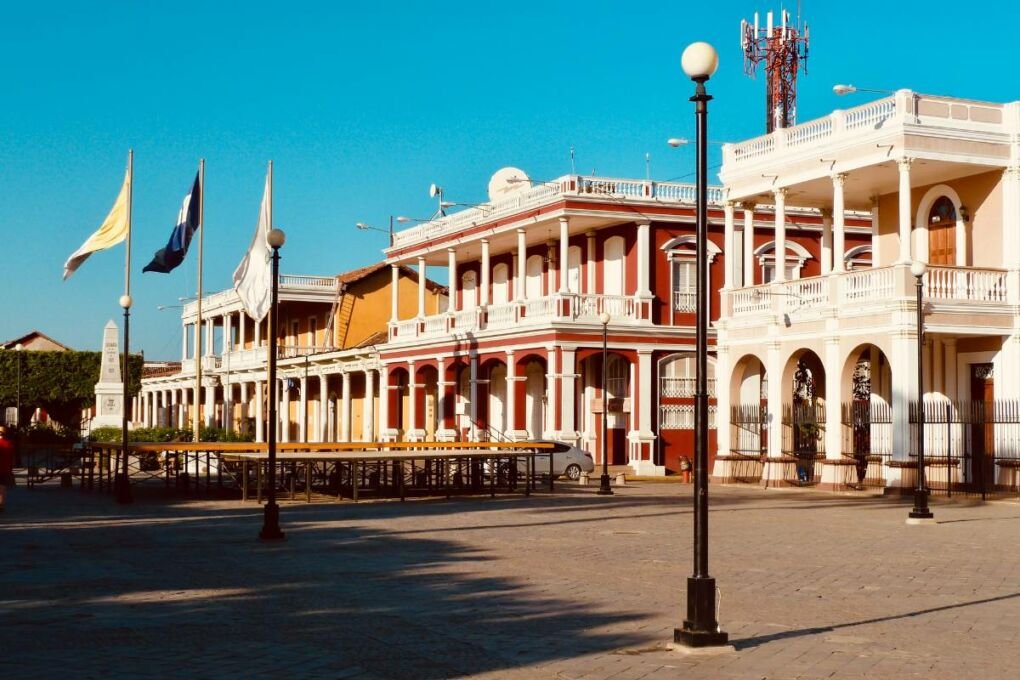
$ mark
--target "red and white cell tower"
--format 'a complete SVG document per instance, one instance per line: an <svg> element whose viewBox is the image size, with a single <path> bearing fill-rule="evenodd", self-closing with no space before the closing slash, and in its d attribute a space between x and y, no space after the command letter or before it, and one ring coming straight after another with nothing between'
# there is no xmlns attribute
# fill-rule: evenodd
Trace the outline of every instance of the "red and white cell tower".
<svg viewBox="0 0 1020 680"><path fill-rule="evenodd" d="M802 27L798 10L797 24L792 24L788 10L781 10L779 25L774 24L772 11L767 12L765 26L759 27L759 14L755 12L753 23L746 20L741 20L741 46L744 53L745 74L754 77L758 63L764 63L767 80L766 97L766 131L771 132L777 128L784 128L795 124L796 114L796 80L801 61L806 75L809 44L809 30L806 21Z"/></svg>

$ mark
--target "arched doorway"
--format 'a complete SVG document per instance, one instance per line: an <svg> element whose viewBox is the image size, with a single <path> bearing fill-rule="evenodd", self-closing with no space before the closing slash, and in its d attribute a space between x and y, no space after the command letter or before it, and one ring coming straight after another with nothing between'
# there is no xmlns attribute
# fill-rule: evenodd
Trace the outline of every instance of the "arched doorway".
<svg viewBox="0 0 1020 680"><path fill-rule="evenodd" d="M927 216L928 234L928 262L933 265L952 266L956 265L956 239L957 217L956 209L951 199L946 196L940 196L932 205Z"/></svg>
<svg viewBox="0 0 1020 680"><path fill-rule="evenodd" d="M781 452L784 457L792 457L796 464L792 467L784 463L784 478L789 482L808 484L820 481L820 470L816 470L816 460L826 457L824 446L826 425L825 372L822 363L816 353L809 349L801 349L791 356L784 370Z"/></svg>
<svg viewBox="0 0 1020 680"><path fill-rule="evenodd" d="M525 426L528 431L530 438L537 439L545 437L546 399L546 368L544 362L533 357L525 362L523 373L525 377L524 405L525 411Z"/></svg>
<svg viewBox="0 0 1020 680"><path fill-rule="evenodd" d="M853 476L849 478L849 484L857 486L884 486L884 462L891 458L893 426L891 404L892 374L890 364L884 352L874 344L863 344L850 352L844 364L841 380L841 429L842 454L853 459L855 463Z"/></svg>

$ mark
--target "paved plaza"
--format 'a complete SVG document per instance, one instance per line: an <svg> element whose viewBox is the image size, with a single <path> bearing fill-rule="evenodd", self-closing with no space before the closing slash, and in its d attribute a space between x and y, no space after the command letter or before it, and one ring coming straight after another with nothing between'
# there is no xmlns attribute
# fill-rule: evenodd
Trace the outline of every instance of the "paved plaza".
<svg viewBox="0 0 1020 680"><path fill-rule="evenodd" d="M736 649L727 653L689 656L665 648L682 619L685 581L691 570L691 492L689 484L637 483L606 499L589 488L565 487L555 495L396 502L282 505L285 543L260 543L261 507L236 501L167 499L141 494L134 505L120 508L108 497L53 487L15 489L0 520L0 649L4 650L3 678L236 677L323 678L646 678L1014 678L1020 676L1020 505L1015 500L983 504L935 500L936 526L907 527L907 501L806 492L713 487L711 570L720 588L720 618Z"/></svg>

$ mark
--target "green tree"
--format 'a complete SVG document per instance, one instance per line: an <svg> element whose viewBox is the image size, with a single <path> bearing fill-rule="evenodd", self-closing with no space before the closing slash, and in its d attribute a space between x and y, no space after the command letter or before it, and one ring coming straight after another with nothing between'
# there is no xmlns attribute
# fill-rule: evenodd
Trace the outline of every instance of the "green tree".
<svg viewBox="0 0 1020 680"><path fill-rule="evenodd" d="M74 431L79 430L81 410L93 406L95 397L94 391L100 375L101 353L77 351L28 351L0 350L0 408L13 407L19 402L19 360L20 364L20 423L26 426L33 410L42 407L53 420ZM139 392L141 371L144 360L143 355L130 355L129 360L128 400Z"/></svg>

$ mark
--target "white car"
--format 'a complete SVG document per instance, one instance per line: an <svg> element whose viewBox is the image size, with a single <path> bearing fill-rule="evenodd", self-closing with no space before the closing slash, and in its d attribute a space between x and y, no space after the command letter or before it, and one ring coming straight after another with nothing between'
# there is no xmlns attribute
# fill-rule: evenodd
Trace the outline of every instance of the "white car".
<svg viewBox="0 0 1020 680"><path fill-rule="evenodd" d="M592 454L577 447L563 442L542 440L546 443L554 444L553 455L553 474L557 476L564 476L572 480L577 480L583 472L590 473L594 471L595 467ZM536 455L535 464L536 475L547 474L549 470L549 462L548 453L543 451Z"/></svg>
<svg viewBox="0 0 1020 680"><path fill-rule="evenodd" d="M582 472L592 473L596 467L591 454L575 446L562 442L550 440L536 440L536 441L553 445L552 454L553 476L564 476L572 480L578 480ZM536 453L534 459L534 470L536 476L544 476L549 474L549 450L545 449ZM523 476L527 474L527 460L522 457L517 459L518 475ZM484 466L485 474L490 474L491 466L487 460ZM500 463L501 475L506 467L506 463Z"/></svg>

